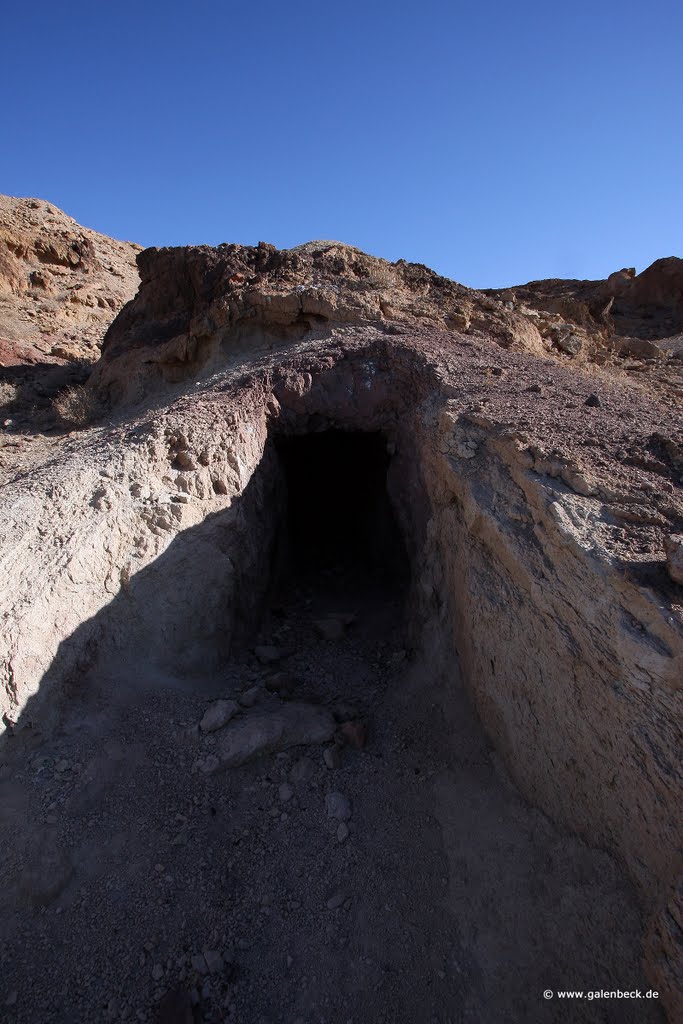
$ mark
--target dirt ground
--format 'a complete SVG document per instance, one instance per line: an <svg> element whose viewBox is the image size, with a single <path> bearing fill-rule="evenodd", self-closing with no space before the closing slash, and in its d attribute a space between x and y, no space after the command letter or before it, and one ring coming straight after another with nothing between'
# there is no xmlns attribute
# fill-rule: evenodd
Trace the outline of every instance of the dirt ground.
<svg viewBox="0 0 683 1024"><path fill-rule="evenodd" d="M228 1022L232 1024L364 1024L549 1021L618 1022L663 1020L651 1001L544 1001L544 989L648 989L639 964L641 924L633 892L613 859L558 829L518 796L485 738L463 692L456 664L436 669L427 636L423 652L407 649L401 590L349 568L289 580L264 622L260 639L285 648L282 664L297 698L326 704L339 719L356 718L368 724L365 747L296 748L212 775L201 770L216 744L214 735L200 735L197 725L210 701L254 690L246 700L280 701L261 684L274 671L246 651L219 676L201 679L139 678L133 662L89 680L65 702L59 730L50 738L31 728L6 740L2 755L1 1016L9 1022L76 1024L99 1021ZM340 641L322 640L314 626L316 616L342 607L357 616Z"/></svg>

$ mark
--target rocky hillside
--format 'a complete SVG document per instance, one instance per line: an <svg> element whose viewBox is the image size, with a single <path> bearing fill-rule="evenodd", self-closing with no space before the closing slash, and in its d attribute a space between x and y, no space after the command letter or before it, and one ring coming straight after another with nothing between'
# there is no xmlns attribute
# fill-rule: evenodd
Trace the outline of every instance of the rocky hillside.
<svg viewBox="0 0 683 1024"><path fill-rule="evenodd" d="M661 259L637 277L623 270L599 282L545 281L486 293L466 288L420 265L400 260L393 264L337 242L325 241L281 251L263 242L256 247L233 245L145 250L138 259L142 285L138 298L114 322L103 343L103 356L92 381L116 400L140 398L157 384L163 386L223 366L227 357L307 337L322 338L336 329L370 326L387 333L421 329L444 330L458 336L485 339L500 347L584 367L604 367L616 376L635 376L638 388L653 389L669 404L683 396L683 259Z"/></svg>
<svg viewBox="0 0 683 1024"><path fill-rule="evenodd" d="M128 242L120 242L84 227L48 202L37 199L0 196L0 338L3 346L1 363L7 365L13 354L17 362L52 358L96 360L101 339L115 315L136 292L139 280L135 260L142 247Z"/></svg>
<svg viewBox="0 0 683 1024"><path fill-rule="evenodd" d="M607 280L589 281L548 279L506 289L490 290L485 293L500 299L513 307L524 307L528 315L537 316L541 331L554 347L574 357L583 351L597 358L611 352L618 355L662 358L683 356L683 258L670 257L657 260L637 276L634 268L624 268L611 274Z"/></svg>
<svg viewBox="0 0 683 1024"><path fill-rule="evenodd" d="M141 288L111 324L84 392L94 411L90 423L48 443L15 431L0 491L0 596L5 646L0 655L0 764L4 815L0 963L16 1022L110 1019L120 1021L358 1020L409 1024L424 1017L484 1021L555 1020L542 989L657 989L661 1002L620 1002L613 1020L683 1020L682 880L683 456L680 409L681 260L660 260L640 275L622 270L604 282L544 282L488 293L472 291L412 263L389 263L335 242L315 242L285 252L268 245L148 249L138 255ZM598 1000L583 1002L572 1019L593 1024L609 1019Z"/></svg>
<svg viewBox="0 0 683 1024"><path fill-rule="evenodd" d="M142 248L132 243L116 241L84 227L45 200L0 196L0 420L11 433L60 427L60 417L53 407L54 398L85 382L91 364L99 357L101 340L114 317L137 290L139 279L135 259Z"/></svg>

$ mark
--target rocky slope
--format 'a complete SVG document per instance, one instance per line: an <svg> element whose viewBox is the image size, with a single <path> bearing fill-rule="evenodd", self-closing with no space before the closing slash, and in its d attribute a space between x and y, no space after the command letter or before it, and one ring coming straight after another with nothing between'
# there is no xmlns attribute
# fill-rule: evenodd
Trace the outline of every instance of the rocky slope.
<svg viewBox="0 0 683 1024"><path fill-rule="evenodd" d="M0 196L0 338L16 344L18 359L44 357L97 359L102 338L112 319L135 293L139 282L135 259L142 247L128 242L120 242L86 228L46 201Z"/></svg>
<svg viewBox="0 0 683 1024"><path fill-rule="evenodd" d="M113 318L137 290L139 279L135 260L142 247L128 242L119 242L84 227L45 200L0 196L0 421L14 417L23 427L51 425L45 418L51 397L70 384L81 383L87 375L83 366L99 358L101 340Z"/></svg>
<svg viewBox="0 0 683 1024"><path fill-rule="evenodd" d="M679 400L683 392L683 259L661 259L635 278L622 271L601 282L546 281L485 293L467 289L422 266L399 261L393 264L335 242L313 242L285 252L261 242L257 248L230 245L145 251L138 259L143 287L137 302L126 310L107 337L93 383L106 388L111 382L116 400L144 395L155 375L167 383L224 364L224 342L233 354L242 343L249 352L253 333L272 341L298 339L315 331L319 337L336 326L368 324L388 330L402 326L444 329L469 336L484 336L501 347L582 365L607 365L615 375L638 371L640 384ZM148 380L140 392L139 366Z"/></svg>
<svg viewBox="0 0 683 1024"><path fill-rule="evenodd" d="M434 735L447 749L449 732L436 719L470 703L476 711L452 742L474 749L467 771L488 765L485 744L494 748L524 800L592 848L609 852L635 885L645 921L642 936L647 975L674 1020L682 1010L681 685L683 678L683 593L680 582L683 459L676 346L661 344L661 333L680 333L678 264L654 265L644 285L627 274L629 338L657 344L656 354L624 355L610 302L591 298L601 284L540 282L513 296L472 292L412 264L390 264L329 241L281 253L269 245L149 250L139 255L141 290L111 326L87 388L106 410L98 424L65 439L28 473L10 472L1 493L3 542L0 552L7 649L1 666L7 744L14 743L10 782L28 753L56 766L59 743L76 759L80 729L93 747L126 744L105 710L114 696L126 721L148 716L150 698L167 711L170 691L192 700L199 690L237 702L254 672L267 691L268 718L238 710L238 732L277 757L289 693L259 675L256 641L286 642L277 615L298 635L311 625L273 599L292 490L283 445L336 431L380 439L387 462L379 477L400 527L411 572L399 645L417 673L407 684L398 660L383 663L389 703L393 686L410 685L422 717L415 757L430 760ZM463 914L463 878L477 879L463 807L477 807L473 778L459 795L450 778L434 791L455 915ZM352 467L344 486L305 527L334 539L356 508L370 535L370 550L381 549L386 524L369 525L377 491ZM523 934L509 922L528 922L535 875L542 890L563 901L548 875L548 847L533 837L523 882L510 874L503 935ZM634 921L631 897L624 896L590 938L608 986L587 977L571 987L626 987L627 944L601 958L602 936ZM56 916L77 905L68 894L92 877L78 867L71 826L49 840L58 878L45 901ZM302 639L300 669L313 689L301 721L323 722L329 736L334 694L319 680L315 649ZM207 740L195 768L201 777L234 770L235 727L228 721ZM494 906L482 899L463 957L468 978L488 970L486 932ZM303 604L313 622L333 611L373 619L360 588L332 610L315 590ZM516 1017L482 985L468 990L472 1022ZM342 627L322 673L339 666L334 699L356 684ZM186 740L157 734L155 761L138 776L151 801L165 743L176 742L182 763L192 764ZM310 503L325 476L302 465L296 478ZM354 995L349 1005L359 1019L402 1019L390 1001L363 1016ZM165 953L153 976L164 999L175 976ZM235 862L203 867L217 893ZM572 1020L604 1020L604 1005L577 1007ZM218 1009L199 987L194 1009L218 1020ZM176 922L168 957L185 957L181 922ZM598 859L586 859L585 872L600 901ZM505 872L504 850L519 847L504 829L495 863ZM453 990L433 1007L439 1020L457 1000ZM387 783L379 767L362 793ZM121 841L135 852L133 817ZM439 901L434 878L420 902ZM10 897L11 911L21 921L22 896ZM562 346L570 328L586 342ZM573 951L585 939L574 917ZM373 828L372 800L367 796L365 828ZM439 771L465 770L444 756ZM361 948L372 926L360 916ZM531 1006L519 1004L516 1019L531 1017ZM530 937L520 961L534 962ZM376 706L365 713L380 734ZM378 760L403 748L376 748ZM409 772L402 754L396 764L401 778ZM414 799L399 787L389 799ZM297 600L293 583L282 601ZM272 1015L269 991L261 1012ZM143 885L132 865L131 886Z"/></svg>

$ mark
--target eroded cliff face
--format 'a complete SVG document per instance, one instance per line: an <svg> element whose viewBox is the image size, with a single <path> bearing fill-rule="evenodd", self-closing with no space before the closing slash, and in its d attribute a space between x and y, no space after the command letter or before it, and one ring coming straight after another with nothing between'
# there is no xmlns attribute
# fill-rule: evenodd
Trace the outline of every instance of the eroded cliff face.
<svg viewBox="0 0 683 1024"><path fill-rule="evenodd" d="M288 253L231 246L144 254L141 293L112 327L91 384L112 403L137 401L109 423L66 441L58 459L3 489L3 524L7 647L2 676L5 720L19 725L56 716L59 702L116 659L141 678L158 671L185 676L221 661L257 619L269 585L284 497L275 439L333 429L382 433L390 456L388 486L412 566L409 634L441 666L458 663L479 718L523 794L558 822L617 856L637 885L650 923L646 947L648 970L674 1018L680 1010L681 742L681 683L683 679L683 596L667 562L667 544L682 528L680 419L666 396L659 402L605 373L584 373L560 362L503 307L415 267L386 264L333 244Z"/></svg>

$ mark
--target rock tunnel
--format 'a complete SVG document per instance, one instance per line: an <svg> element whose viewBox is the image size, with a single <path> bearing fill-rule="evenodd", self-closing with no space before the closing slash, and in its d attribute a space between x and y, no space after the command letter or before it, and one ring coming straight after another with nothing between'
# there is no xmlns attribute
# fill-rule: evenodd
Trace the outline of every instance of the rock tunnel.
<svg viewBox="0 0 683 1024"><path fill-rule="evenodd" d="M369 573L404 583L408 574L406 549L387 489L387 474L390 462L387 440L381 432L368 433L327 430L302 436L275 438L274 445L281 464L286 490L285 523L289 556L288 571L313 573L346 569Z"/></svg>
<svg viewBox="0 0 683 1024"><path fill-rule="evenodd" d="M432 392L428 373L411 365L383 364L377 353L252 380L238 401L219 396L196 417L190 400L162 423L134 428L120 466L105 466L96 452L82 482L85 505L99 514L74 526L70 582L101 576L104 599L83 586L61 624L61 641L40 679L41 699L60 688L69 696L91 684L119 694L161 681L206 693L231 661L272 640L295 649L303 642L300 622L348 612L350 640L379 641L374 661L390 667L415 652L424 679L439 680L440 698L468 723L460 741L475 763L493 748L523 796L563 828L616 855L628 871L652 920L665 908L677 870L677 839L672 835L669 754L674 741L672 635L651 613L646 598L595 557L583 540L587 501L556 477L538 470L513 430L495 430L479 408ZM352 698L361 704L374 684L360 672ZM333 678L334 660L320 671ZM68 603L56 590L49 599Z"/></svg>

